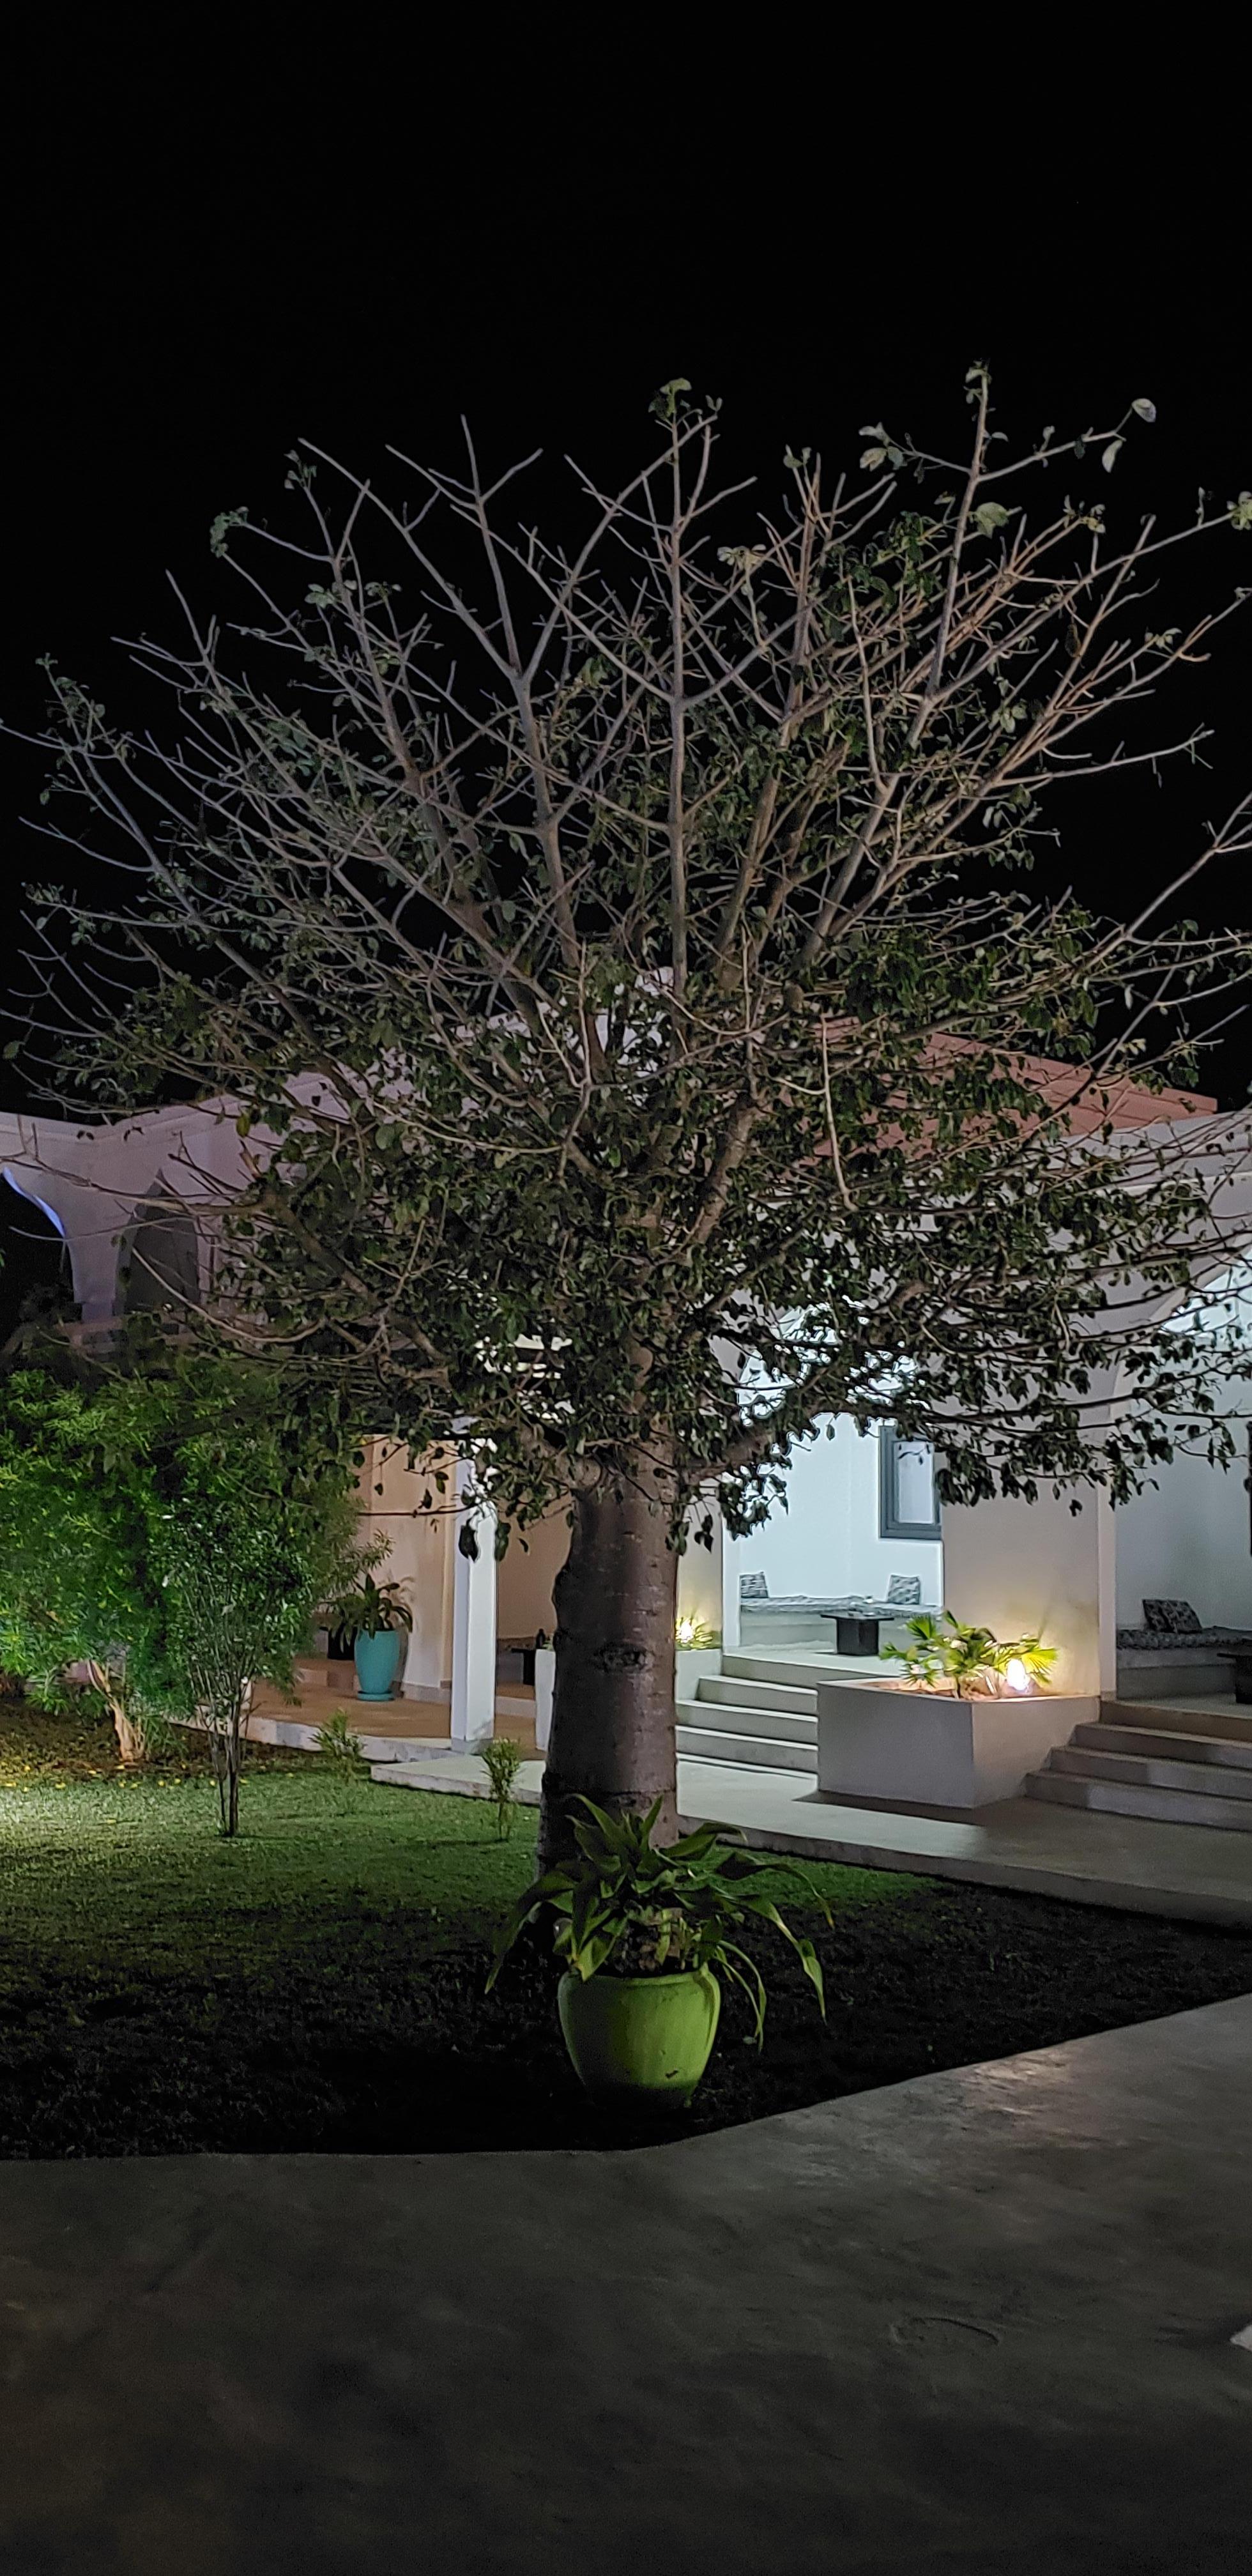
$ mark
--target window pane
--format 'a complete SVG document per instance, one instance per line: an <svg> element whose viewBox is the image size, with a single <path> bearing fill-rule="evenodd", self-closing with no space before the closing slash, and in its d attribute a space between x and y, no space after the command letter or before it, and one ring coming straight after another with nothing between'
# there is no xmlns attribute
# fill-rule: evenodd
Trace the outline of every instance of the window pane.
<svg viewBox="0 0 1252 2576"><path fill-rule="evenodd" d="M896 1500L899 1520L904 1524L933 1525L936 1518L933 1451L928 1443L920 1441L900 1441L896 1450Z"/></svg>

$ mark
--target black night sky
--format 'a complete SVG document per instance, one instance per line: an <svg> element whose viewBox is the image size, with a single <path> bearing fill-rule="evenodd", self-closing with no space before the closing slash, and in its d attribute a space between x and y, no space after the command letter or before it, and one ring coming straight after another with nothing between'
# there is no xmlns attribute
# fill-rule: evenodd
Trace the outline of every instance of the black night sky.
<svg viewBox="0 0 1252 2576"><path fill-rule="evenodd" d="M287 16L266 43L184 21L177 55L156 44L157 20L25 32L6 176L6 587L0 713L19 730L40 721L44 652L122 706L129 683L114 636L174 630L166 569L201 598L213 580L206 535L215 512L247 501L256 517L281 510L285 455L303 435L369 471L390 443L449 462L464 409L488 458L570 449L606 474L642 454L651 392L677 373L724 398L728 463L771 476L787 442L854 464L860 423L882 419L939 443L962 434L962 373L973 356L990 359L1004 429L1105 422L1143 394L1159 408L1106 497L1127 516L1187 517L1201 485L1223 501L1252 484L1247 207L1219 69L1165 73L1132 99L1122 70L1019 74L990 104L960 63L826 60L797 29L758 64L688 30L679 60L650 51L578 53L551 24L494 37L486 20L459 48L337 21L332 51ZM1217 726L1209 769L1090 797L1057 864L1111 909L1194 854L1200 830L1252 782L1248 626L1234 624L1185 712ZM41 766L13 741L2 746L6 888L54 871L20 819L36 810ZM1168 622L1252 576L1226 535L1177 580ZM1252 1059L1245 1025L1231 1034L1208 1080L1231 1103L1247 1095ZM1204 886L1201 917L1249 922L1249 892L1235 871ZM31 1254L10 1241L5 1313ZM20 1065L5 1065L4 1105L30 1098Z"/></svg>

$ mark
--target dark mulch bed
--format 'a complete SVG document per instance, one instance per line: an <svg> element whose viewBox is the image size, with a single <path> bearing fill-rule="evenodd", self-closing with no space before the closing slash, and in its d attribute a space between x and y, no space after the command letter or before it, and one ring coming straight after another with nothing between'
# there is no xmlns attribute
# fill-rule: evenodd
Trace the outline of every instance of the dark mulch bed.
<svg viewBox="0 0 1252 2576"><path fill-rule="evenodd" d="M637 2121L593 2107L569 2070L556 2022L552 1962L537 1946L517 1956L494 1995L484 1998L485 1940L454 1939L432 1952L427 1922L397 1906L372 1915L367 1902L316 1937L285 1938L282 1957L263 1941L235 1976L215 1967L65 1974L9 1960L2 2034L0 2155L54 2157L198 2151L415 2152L517 2148L604 2148L690 2135L949 2067L1019 2052L1252 1989L1252 1936L930 1882L894 1900L858 1905L816 1933L827 1980L828 2020L823 2026L800 1974L775 1941L754 1943L772 1989L763 2054L744 2044L746 2012L731 1995L710 2070L689 2114Z"/></svg>

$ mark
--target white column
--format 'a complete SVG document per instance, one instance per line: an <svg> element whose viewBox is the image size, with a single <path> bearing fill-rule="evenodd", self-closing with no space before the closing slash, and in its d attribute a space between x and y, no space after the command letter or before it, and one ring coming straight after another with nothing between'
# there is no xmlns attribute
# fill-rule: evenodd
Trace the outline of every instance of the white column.
<svg viewBox="0 0 1252 2576"><path fill-rule="evenodd" d="M721 1555L721 1581L722 1607L721 1624L723 1653L736 1653L740 1646L740 1601L739 1586L742 1561L742 1542L731 1538L723 1528Z"/></svg>
<svg viewBox="0 0 1252 2576"><path fill-rule="evenodd" d="M1115 1698L1117 1689L1117 1652L1116 1641L1117 1619L1117 1553L1116 1514L1106 1495L1101 1493L1091 1498L1096 1517L1099 1587L1099 1688L1102 1695Z"/></svg>
<svg viewBox="0 0 1252 2576"><path fill-rule="evenodd" d="M945 1506L942 1512L946 1606L957 1619L987 1626L1001 1639L1036 1632L1059 1652L1051 1683L1060 1693L1095 1696L1101 1687L1101 1598L1109 1596L1111 1508L1104 1496L1088 1489L1078 1496L1083 1508L1073 1515L1067 1493L1057 1499L1046 1489L1034 1505L1002 1497L971 1507Z"/></svg>
<svg viewBox="0 0 1252 2576"><path fill-rule="evenodd" d="M494 1553L496 1518L490 1505L481 1505L471 1516L462 1502L454 1525L456 1540L464 1527L472 1525L478 1545L477 1558L465 1555L454 1541L450 1735L455 1742L471 1742L493 1733L495 1712L497 1570ZM473 1460L462 1458L457 1460L456 1479L458 1502L473 1483Z"/></svg>

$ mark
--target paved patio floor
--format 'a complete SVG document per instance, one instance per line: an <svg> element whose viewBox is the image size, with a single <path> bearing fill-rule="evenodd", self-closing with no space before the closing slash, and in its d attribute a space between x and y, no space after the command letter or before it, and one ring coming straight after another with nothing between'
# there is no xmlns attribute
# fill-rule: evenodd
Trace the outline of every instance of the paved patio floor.
<svg viewBox="0 0 1252 2576"><path fill-rule="evenodd" d="M1252 2319L1252 1997L981 2068L951 2072L723 2134L632 2155L144 2160L0 2167L0 2566L7 2576L480 2576L832 2576L889 2570L1022 2571L1022 2576L1167 2576L1243 2566L1252 2504L1252 2353L1231 2341Z"/></svg>
<svg viewBox="0 0 1252 2576"><path fill-rule="evenodd" d="M811 1858L949 1877L1173 1917L1252 1925L1252 1835L1138 1819L1018 1799L980 1809L977 1822L850 1807L820 1794L810 1774L679 1760L679 1804L687 1822L706 1818L741 1827L750 1843ZM435 1758L415 1751L415 1758L375 1769L374 1778L396 1785L486 1795L482 1764L453 1748ZM543 1763L534 1759L522 1765L515 1794L522 1803L538 1803Z"/></svg>

